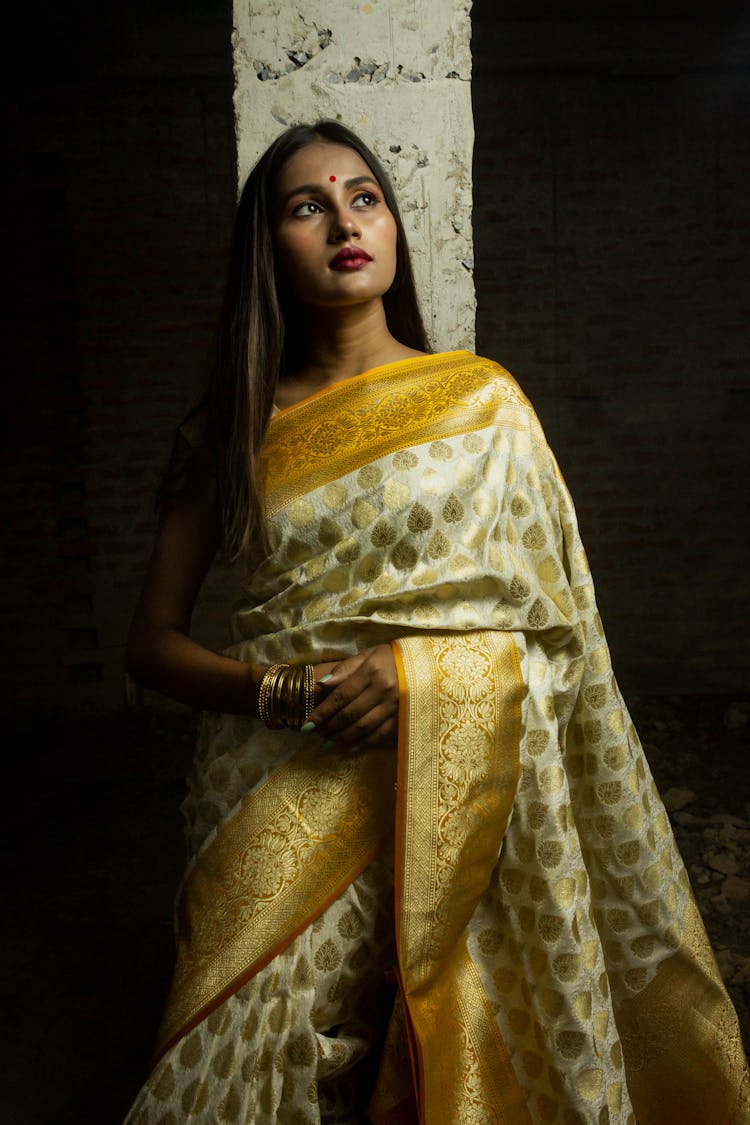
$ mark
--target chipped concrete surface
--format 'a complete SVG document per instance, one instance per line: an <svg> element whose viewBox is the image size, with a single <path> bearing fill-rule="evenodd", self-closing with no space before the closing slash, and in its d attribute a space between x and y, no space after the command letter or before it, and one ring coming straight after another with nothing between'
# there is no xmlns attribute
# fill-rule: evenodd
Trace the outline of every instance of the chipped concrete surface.
<svg viewBox="0 0 750 1125"><path fill-rule="evenodd" d="M278 0L234 0L235 109L240 183L267 145L288 125L329 116L355 129L376 152L393 177L410 245L425 322L433 347L440 350L473 346L475 307L471 216L473 127L470 84L471 72L469 0L409 0L399 3L377 0L352 5L341 0L282 5Z"/></svg>

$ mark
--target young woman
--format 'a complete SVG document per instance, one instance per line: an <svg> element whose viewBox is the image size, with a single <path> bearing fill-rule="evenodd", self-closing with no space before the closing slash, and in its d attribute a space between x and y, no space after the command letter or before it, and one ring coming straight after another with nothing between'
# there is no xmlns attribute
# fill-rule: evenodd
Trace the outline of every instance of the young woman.
<svg viewBox="0 0 750 1125"><path fill-rule="evenodd" d="M128 645L128 669L137 680L205 710L185 812L192 855L180 897L177 965L157 1048L157 1063L128 1117L129 1125L180 1123L521 1122L698 1124L748 1121L747 1078L735 1014L719 979L672 835L612 671L570 497L527 398L504 369L464 351L429 355L396 202L382 167L357 137L338 124L290 128L262 157L245 186L237 218L217 363L207 402L181 429L164 491L160 529ZM232 648L222 656L189 639L191 608L217 548L244 560L248 575Z"/></svg>

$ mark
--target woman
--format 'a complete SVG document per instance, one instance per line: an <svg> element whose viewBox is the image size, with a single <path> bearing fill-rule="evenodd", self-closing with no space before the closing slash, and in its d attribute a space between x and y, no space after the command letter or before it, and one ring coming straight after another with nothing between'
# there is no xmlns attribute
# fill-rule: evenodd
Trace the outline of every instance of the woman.
<svg viewBox="0 0 750 1125"><path fill-rule="evenodd" d="M564 1122L711 1123L748 1121L747 1077L735 1015L721 985L668 823L614 679L570 498L529 403L507 371L464 351L428 355L396 200L380 165L357 137L333 122L291 128L270 147L250 176L238 210L218 361L207 407L182 427L167 484L160 531L128 643L128 670L141 682L205 709L186 812L192 856L180 898L177 968L159 1037L157 1064L128 1117L130 1125L188 1122ZM212 654L189 639L190 611L218 547L249 562L244 602L235 616L236 645L225 655Z"/></svg>

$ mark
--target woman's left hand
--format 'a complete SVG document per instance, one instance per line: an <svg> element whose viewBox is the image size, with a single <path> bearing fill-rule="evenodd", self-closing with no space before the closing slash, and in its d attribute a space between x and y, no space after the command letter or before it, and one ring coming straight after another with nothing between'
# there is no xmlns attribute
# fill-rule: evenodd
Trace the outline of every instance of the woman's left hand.
<svg viewBox="0 0 750 1125"><path fill-rule="evenodd" d="M363 651L332 666L316 666L317 679L330 671L332 677L323 684L328 694L315 708L309 718L321 738L344 747L396 746L397 740L399 695L398 679L394 657L390 645L383 644Z"/></svg>

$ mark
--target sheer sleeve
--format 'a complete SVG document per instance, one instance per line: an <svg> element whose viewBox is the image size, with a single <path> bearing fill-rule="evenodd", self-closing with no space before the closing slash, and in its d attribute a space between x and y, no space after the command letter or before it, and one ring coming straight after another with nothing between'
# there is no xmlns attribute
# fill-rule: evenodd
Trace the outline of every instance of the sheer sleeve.
<svg viewBox="0 0 750 1125"><path fill-rule="evenodd" d="M209 417L207 409L199 408L185 419L175 431L170 458L162 477L157 494L157 504L160 510L179 498L196 492L215 476L215 467L209 431Z"/></svg>

